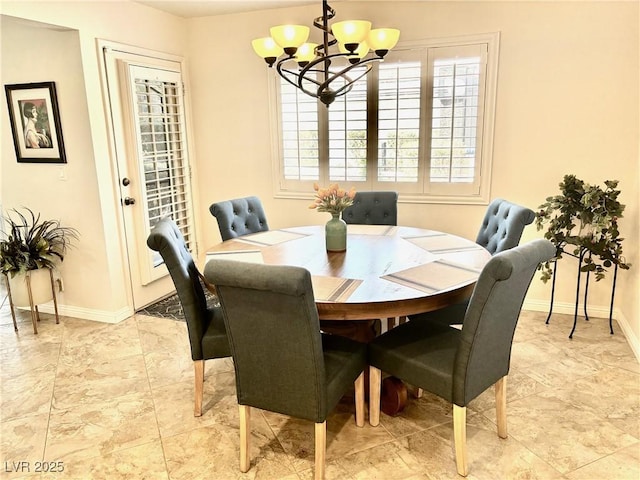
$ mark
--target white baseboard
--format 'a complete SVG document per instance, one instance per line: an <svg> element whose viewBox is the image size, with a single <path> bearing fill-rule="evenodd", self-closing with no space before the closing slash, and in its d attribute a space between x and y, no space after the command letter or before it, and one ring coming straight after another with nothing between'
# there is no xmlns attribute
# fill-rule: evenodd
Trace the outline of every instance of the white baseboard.
<svg viewBox="0 0 640 480"><path fill-rule="evenodd" d="M549 301L533 300L524 300L523 309L527 310L543 312L549 312ZM553 312L560 314L574 315L575 309L575 305L574 303L554 301ZM587 305L587 310L590 317L599 318L609 318L609 307ZM584 307L582 303L578 303L578 315L584 315ZM612 318L617 319L617 310L614 309Z"/></svg>
<svg viewBox="0 0 640 480"><path fill-rule="evenodd" d="M618 322L631 348L640 363L640 341L633 331L630 327L630 323L623 314L619 312L616 315L616 310L614 310L614 317Z"/></svg>
<svg viewBox="0 0 640 480"><path fill-rule="evenodd" d="M612 314L613 319L615 319L620 327L636 358L640 363L640 340L631 329L629 321L617 308L614 308ZM549 305L548 301L531 300L524 300L523 309L532 311L549 312ZM561 314L574 315L575 311L575 303L554 302L553 312ZM587 305L587 310L590 317L599 318L609 318L609 307L595 306ZM578 315L584 315L584 309L583 304L578 304Z"/></svg>
<svg viewBox="0 0 640 480"><path fill-rule="evenodd" d="M110 311L97 310L71 306L62 305L58 304L58 312L60 316L72 317L75 318L114 324L122 321L132 316L134 312L130 308L126 307L114 312ZM49 302L38 306L39 311L48 314L55 314L53 302Z"/></svg>

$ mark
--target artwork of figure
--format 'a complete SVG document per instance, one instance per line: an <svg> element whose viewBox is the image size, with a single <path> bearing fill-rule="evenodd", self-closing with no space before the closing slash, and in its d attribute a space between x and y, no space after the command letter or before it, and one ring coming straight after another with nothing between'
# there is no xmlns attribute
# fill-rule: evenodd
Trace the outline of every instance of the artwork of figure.
<svg viewBox="0 0 640 480"><path fill-rule="evenodd" d="M60 117L55 86L55 82L41 82L39 83L10 84L4 85L7 100L11 129L17 162L22 163L66 163L66 158L63 141Z"/></svg>
<svg viewBox="0 0 640 480"><path fill-rule="evenodd" d="M50 128L44 99L21 101L21 108L24 118L24 135L26 148L52 148L52 144L50 134Z"/></svg>

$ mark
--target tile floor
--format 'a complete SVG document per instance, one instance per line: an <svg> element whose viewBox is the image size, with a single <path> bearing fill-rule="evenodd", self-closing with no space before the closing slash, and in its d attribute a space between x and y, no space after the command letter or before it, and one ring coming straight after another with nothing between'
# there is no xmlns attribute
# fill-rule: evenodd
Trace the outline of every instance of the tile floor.
<svg viewBox="0 0 640 480"><path fill-rule="evenodd" d="M245 475L238 470L238 418L232 362L228 359L207 362L203 417L193 418L193 374L184 322L138 315L116 325L62 317L58 326L51 315L41 314L40 333L34 337L27 315L21 312L18 334L13 329L7 304L0 308L1 422L0 478L129 479L312 479L313 456L313 424L260 410L252 416L252 467ZM468 418L469 479L640 479L640 367L620 330L609 336L605 319L581 322L573 340L568 339L571 317L556 314L548 327L543 314L523 311L516 334L508 386L508 440L496 436L493 391L487 392L470 404ZM426 393L421 399L411 398L406 410L396 418L382 415L380 427L355 427L352 403L343 400L328 420L327 479L456 479L450 405ZM41 461L46 468L64 468L64 472L40 474L34 471Z"/></svg>

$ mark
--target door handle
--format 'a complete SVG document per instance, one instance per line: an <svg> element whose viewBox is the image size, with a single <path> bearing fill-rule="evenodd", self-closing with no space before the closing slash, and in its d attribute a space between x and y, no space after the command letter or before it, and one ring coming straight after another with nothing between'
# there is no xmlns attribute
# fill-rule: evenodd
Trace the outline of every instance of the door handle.
<svg viewBox="0 0 640 480"><path fill-rule="evenodd" d="M123 186L127 186L131 183L129 178L126 178L126 177L122 179L122 184Z"/></svg>
<svg viewBox="0 0 640 480"><path fill-rule="evenodd" d="M125 197L124 200L124 205L134 205L135 203L135 199L130 197Z"/></svg>

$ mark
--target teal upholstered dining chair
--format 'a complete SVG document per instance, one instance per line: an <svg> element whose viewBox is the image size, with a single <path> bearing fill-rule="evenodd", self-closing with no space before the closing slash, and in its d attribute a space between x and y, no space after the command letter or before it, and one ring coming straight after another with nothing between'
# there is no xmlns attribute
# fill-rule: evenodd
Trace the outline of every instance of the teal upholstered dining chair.
<svg viewBox="0 0 640 480"><path fill-rule="evenodd" d="M211 260L205 268L205 278L216 286L223 311L235 366L237 399L240 411L240 468L242 472L248 471L250 466L249 424L250 406L315 422L315 479L323 479L326 442L326 418L346 391L355 385L356 403L356 425L364 426L364 370L367 364L366 345L340 336L321 334L317 310L314 299L310 273L299 267L254 264L224 260Z"/></svg>
<svg viewBox="0 0 640 480"><path fill-rule="evenodd" d="M497 198L491 202L487 208L482 224L477 235L476 242L488 250L492 255L514 247L519 244L524 228L528 225L532 223L535 218L535 214L531 209L516 204L500 198Z"/></svg>
<svg viewBox="0 0 640 480"><path fill-rule="evenodd" d="M451 318L440 321L443 316L460 313L446 309L432 312L397 327L369 343L370 383L370 423L375 426L379 424L381 372L386 372L453 403L453 423L456 465L458 473L463 476L468 474L466 443L466 407L475 398L491 386L495 385L498 436L507 438L506 411L506 377L509 371L512 341L523 301L538 264L555 256L555 247L547 240L540 239L497 254L485 265L477 282L464 317L461 331L446 324L457 323L461 319Z"/></svg>
<svg viewBox="0 0 640 480"><path fill-rule="evenodd" d="M223 241L249 234L269 230L265 212L259 198L255 196L246 197L213 203L209 208L212 215L216 218L221 236Z"/></svg>
<svg viewBox="0 0 640 480"><path fill-rule="evenodd" d="M364 191L362 192L356 192L352 205L342 212L342 219L348 224L381 225L397 226L397 209L398 193L394 191ZM349 322L341 321L325 321L322 323L324 330L338 334L347 334L352 328ZM379 320L370 320L370 328L376 332L379 330ZM389 318L387 321L390 327L395 324L395 318ZM356 322L360 324L363 322Z"/></svg>
<svg viewBox="0 0 640 480"><path fill-rule="evenodd" d="M152 229L147 239L147 244L149 248L160 253L169 271L178 295L184 314L187 326L192 358L194 363L195 383L195 397L194 416L202 416L202 409L205 360L232 356L220 307L208 307L201 281L201 275L196 266L185 242L182 234L175 223L169 218L163 218Z"/></svg>
<svg viewBox="0 0 640 480"><path fill-rule="evenodd" d="M497 198L490 203L487 209L476 239L476 243L484 247L493 255L512 248L519 244L524 228L533 222L535 214L532 210L500 198ZM462 321L469 302L465 301L458 304L445 307L448 311L444 312L439 318L458 322ZM410 319L416 319L425 314L410 315Z"/></svg>
<svg viewBox="0 0 640 480"><path fill-rule="evenodd" d="M390 225L394 226L397 225L397 204L398 196L397 192L391 191L372 191L368 192L356 192L352 205L344 210L342 214L342 219L348 224Z"/></svg>

